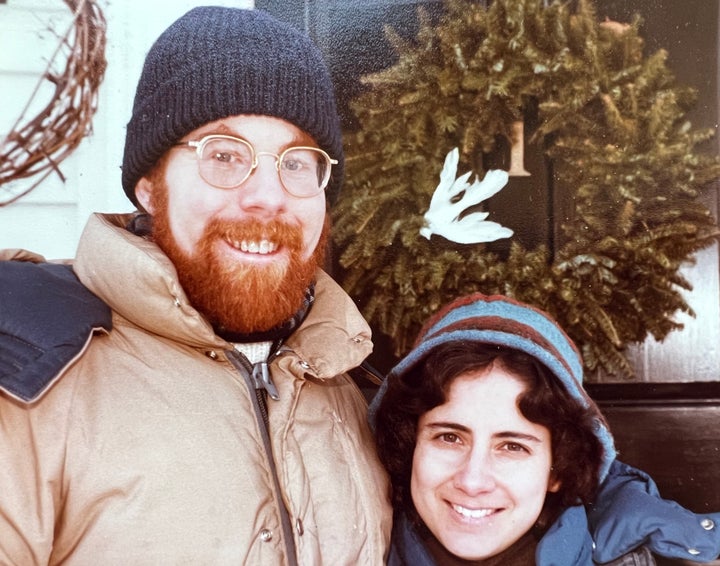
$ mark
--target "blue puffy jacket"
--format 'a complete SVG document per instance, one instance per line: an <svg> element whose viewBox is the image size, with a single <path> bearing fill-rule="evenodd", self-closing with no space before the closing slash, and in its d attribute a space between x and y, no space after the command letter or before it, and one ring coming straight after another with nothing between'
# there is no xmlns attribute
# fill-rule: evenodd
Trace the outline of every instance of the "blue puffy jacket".
<svg viewBox="0 0 720 566"><path fill-rule="evenodd" d="M596 562L603 563L614 559L639 545L647 545L655 554L670 558L707 562L717 559L720 555L720 513L695 514L673 501L662 499L655 483L649 475L615 459L608 476L603 483L595 504L588 507L588 520L595 546L593 557Z"/></svg>
<svg viewBox="0 0 720 566"><path fill-rule="evenodd" d="M650 552L664 557L704 562L712 561L720 555L720 513L697 515L674 502L660 498L656 485L646 473L615 460L593 506L577 506L566 509L549 529L539 543L536 552L536 566L591 566L595 564L644 566L655 564ZM437 566L419 536L405 516L395 515L388 566Z"/></svg>

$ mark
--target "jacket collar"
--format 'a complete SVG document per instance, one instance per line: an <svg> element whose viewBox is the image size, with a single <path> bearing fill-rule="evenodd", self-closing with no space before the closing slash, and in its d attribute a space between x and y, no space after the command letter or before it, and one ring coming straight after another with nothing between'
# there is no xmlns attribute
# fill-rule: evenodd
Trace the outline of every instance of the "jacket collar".
<svg viewBox="0 0 720 566"><path fill-rule="evenodd" d="M565 510L541 539L536 550L536 562L538 566L558 566L566 564L577 566L592 566L593 562L591 557L592 543L588 530L586 515L583 506L573 506ZM388 560L388 566L435 566L435 562L415 528L403 513L396 513L394 517L391 545Z"/></svg>
<svg viewBox="0 0 720 566"><path fill-rule="evenodd" d="M106 305L79 283L70 265L45 263L29 255L16 254L11 258L17 261L0 261L0 302L2 314L0 318L0 388L19 401L30 402L42 396L82 352L96 332L109 332L112 325L110 312Z"/></svg>
<svg viewBox="0 0 720 566"><path fill-rule="evenodd" d="M179 283L173 264L155 244L126 230L130 215L110 215L94 214L89 220L81 239L74 268L81 281L122 317L151 332L196 348L211 349L216 348L227 349L232 347L227 341L216 335L211 325L190 303ZM372 350L370 329L350 297L326 274L319 269L316 280L315 303L302 324L285 342L285 348L293 350L307 363L318 378L329 378L359 365Z"/></svg>

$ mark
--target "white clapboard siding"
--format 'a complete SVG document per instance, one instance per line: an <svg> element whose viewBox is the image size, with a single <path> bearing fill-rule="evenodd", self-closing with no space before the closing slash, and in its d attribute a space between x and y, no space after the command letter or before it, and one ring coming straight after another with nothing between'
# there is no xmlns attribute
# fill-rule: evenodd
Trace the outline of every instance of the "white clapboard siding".
<svg viewBox="0 0 720 566"><path fill-rule="evenodd" d="M133 210L120 185L120 169L126 124L129 118L135 89L145 55L154 40L171 22L194 6L209 3L202 0L126 0L109 2L100 0L99 4L107 21L106 73L99 95L98 110L92 122L92 132L60 166L65 182L55 173L50 174L36 189L12 204L0 207L0 248L24 248L40 253L49 259L72 257L88 215L94 211L121 212ZM58 39L72 23L72 15L63 0L8 0L0 5L0 140L7 134L19 118L58 44ZM25 118L31 117L52 98L50 84L43 84ZM16 194L33 184L34 178L0 187L0 197L11 191ZM249 8L254 5L254 0L213 1L212 4ZM60 57L56 71L64 69L64 60Z"/></svg>

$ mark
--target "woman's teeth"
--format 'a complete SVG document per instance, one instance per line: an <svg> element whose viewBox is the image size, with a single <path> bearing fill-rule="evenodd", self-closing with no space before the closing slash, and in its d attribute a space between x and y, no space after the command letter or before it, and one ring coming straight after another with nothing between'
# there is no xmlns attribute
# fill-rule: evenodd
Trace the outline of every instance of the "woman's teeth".
<svg viewBox="0 0 720 566"><path fill-rule="evenodd" d="M468 509L456 504L451 505L455 511L462 515L466 517L475 519L476 518L485 517L495 512L493 511L495 510L486 508L484 509Z"/></svg>

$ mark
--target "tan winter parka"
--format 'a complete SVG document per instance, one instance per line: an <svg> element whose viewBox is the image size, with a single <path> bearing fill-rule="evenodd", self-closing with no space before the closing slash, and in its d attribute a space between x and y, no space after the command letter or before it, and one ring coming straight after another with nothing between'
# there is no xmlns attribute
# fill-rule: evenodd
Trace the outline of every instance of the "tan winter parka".
<svg viewBox="0 0 720 566"><path fill-rule="evenodd" d="M250 366L246 359L221 338L189 303L177 281L172 264L155 245L123 229L127 217L92 216L82 238L74 268L83 283L113 308L113 331L93 338L82 355L68 366L41 398L29 404L0 392L0 564L127 565L283 565L295 563L288 549L296 547L297 563L304 565L382 565L392 525L385 476L376 458L367 424L365 402L355 383L344 372L358 365L371 351L370 330L350 299L325 273L318 273L315 303L303 325L287 340L269 368L280 399L267 401L267 432L249 376Z"/></svg>

